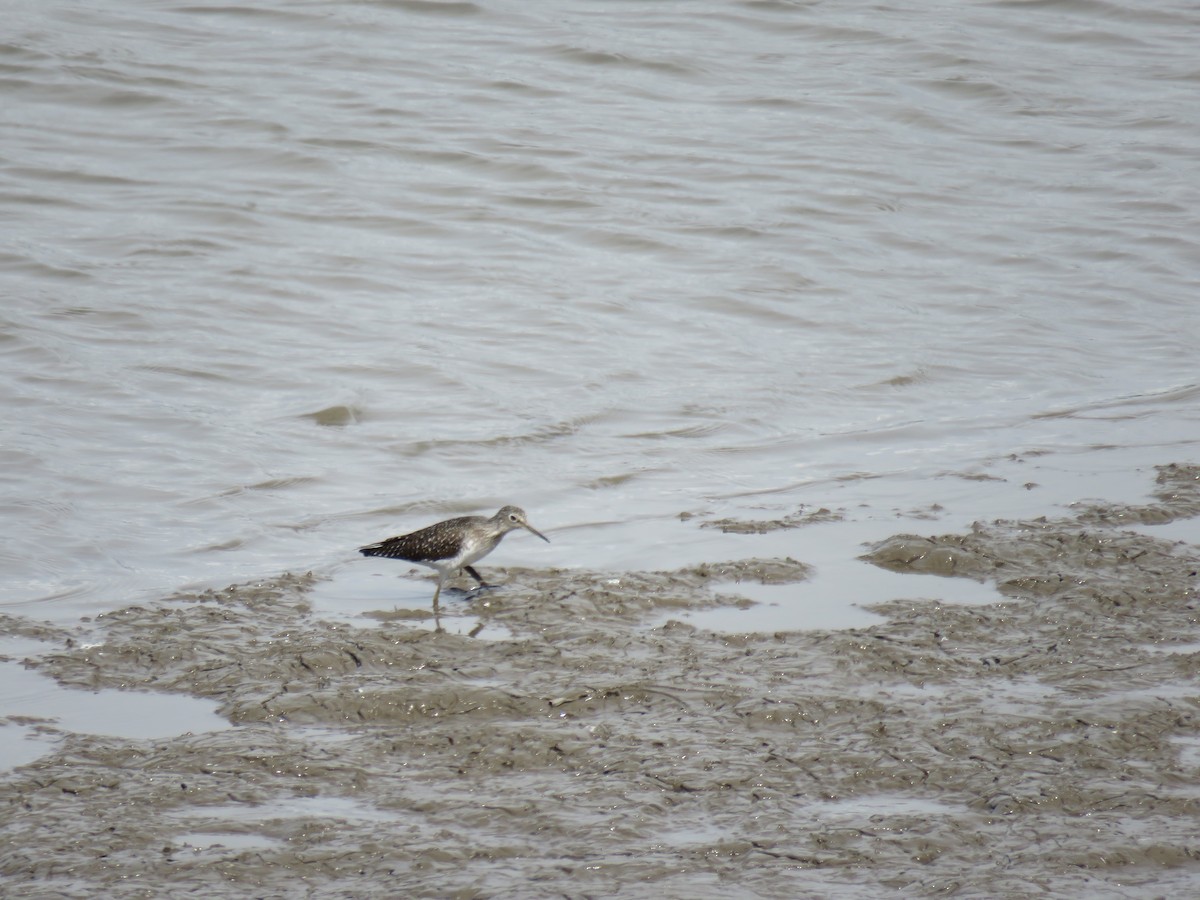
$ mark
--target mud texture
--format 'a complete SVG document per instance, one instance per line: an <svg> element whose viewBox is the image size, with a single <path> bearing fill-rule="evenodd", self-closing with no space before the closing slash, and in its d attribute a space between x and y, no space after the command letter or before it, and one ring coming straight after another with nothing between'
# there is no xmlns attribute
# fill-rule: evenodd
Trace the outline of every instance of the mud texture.
<svg viewBox="0 0 1200 900"><path fill-rule="evenodd" d="M31 662L66 685L174 692L213 699L235 728L151 742L66 734L53 753L0 778L0 894L27 897L575 897L1186 896L1200 883L1200 644L1197 548L1121 529L1200 512L1200 468L1169 465L1159 471L1157 501L1144 507L1087 506L1073 518L978 523L967 535L900 535L870 549L869 559L893 568L996 580L1006 601L988 607L953 605L955 579L947 578L946 601L897 602L878 609L888 621L857 631L717 635L662 617L670 611L737 602L737 582L804 579L809 569L792 559L746 560L657 573L506 570L506 589L473 600L477 614L510 630L510 639L486 641L423 629L390 617L355 627L314 619L305 600L312 576L292 576L113 611L59 639L62 649Z"/></svg>
<svg viewBox="0 0 1200 900"><path fill-rule="evenodd" d="M779 518L767 520L750 520L726 518L701 522L700 527L718 529L725 533L752 534L761 534L779 530L791 529L813 524L842 520L845 516L843 511L832 511L823 507L813 511L799 510L795 513Z"/></svg>

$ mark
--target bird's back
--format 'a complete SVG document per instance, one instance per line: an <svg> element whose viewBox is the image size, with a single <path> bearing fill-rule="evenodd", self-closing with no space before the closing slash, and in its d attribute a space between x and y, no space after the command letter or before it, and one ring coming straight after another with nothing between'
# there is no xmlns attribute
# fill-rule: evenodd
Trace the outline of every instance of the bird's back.
<svg viewBox="0 0 1200 900"><path fill-rule="evenodd" d="M423 528L408 534L387 539L383 541L361 547L360 552L366 556L394 558L419 563L451 559L458 555L462 547L464 534L488 520L483 517L471 516L452 519Z"/></svg>

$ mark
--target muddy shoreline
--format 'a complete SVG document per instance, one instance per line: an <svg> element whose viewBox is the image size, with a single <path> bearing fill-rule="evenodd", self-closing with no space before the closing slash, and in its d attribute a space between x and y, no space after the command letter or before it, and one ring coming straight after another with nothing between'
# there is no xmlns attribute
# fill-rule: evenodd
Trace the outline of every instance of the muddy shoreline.
<svg viewBox="0 0 1200 900"><path fill-rule="evenodd" d="M738 603L738 582L788 583L808 577L808 565L794 559L747 559L663 572L615 573L494 568L507 586L473 601L476 615L505 626L512 638L488 641L422 629L387 614L357 626L315 619L306 598L314 576L295 575L116 610L70 631L7 616L5 630L53 641L60 649L28 662L66 686L159 691L211 699L235 728L159 741L66 734L53 752L0 778L0 888L29 897L140 896L316 897L745 896L1177 896L1200 883L1200 549L1127 530L1135 525L1200 515L1200 466L1160 467L1153 501L1141 506L1088 505L1071 517L978 523L964 535L898 535L869 549L868 559L889 568L947 575L947 602L905 601L872 608L887 620L867 629L736 635L707 632L676 620L650 627L669 611ZM989 606L953 605L954 578L994 579L1005 601ZM723 521L709 525L753 534L755 525ZM804 526L800 515L761 528Z"/></svg>

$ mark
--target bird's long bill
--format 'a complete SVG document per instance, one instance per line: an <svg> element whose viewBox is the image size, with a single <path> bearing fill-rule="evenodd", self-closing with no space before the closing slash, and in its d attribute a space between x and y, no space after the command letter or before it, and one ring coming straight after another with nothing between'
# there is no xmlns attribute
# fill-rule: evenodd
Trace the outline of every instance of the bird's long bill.
<svg viewBox="0 0 1200 900"><path fill-rule="evenodd" d="M543 534L532 526L527 523L522 522L522 525L528 530L545 541L549 543L549 539Z"/></svg>

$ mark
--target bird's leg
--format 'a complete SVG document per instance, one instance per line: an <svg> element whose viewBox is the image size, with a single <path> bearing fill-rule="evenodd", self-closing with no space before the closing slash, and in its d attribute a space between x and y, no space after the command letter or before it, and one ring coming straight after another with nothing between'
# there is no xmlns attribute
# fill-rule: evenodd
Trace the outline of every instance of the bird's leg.
<svg viewBox="0 0 1200 900"><path fill-rule="evenodd" d="M438 584L432 602L433 614L435 621L435 631L439 633L443 631L440 621L440 615L439 598L443 583L446 577L446 573L439 570Z"/></svg>
<svg viewBox="0 0 1200 900"><path fill-rule="evenodd" d="M473 567L468 565L463 567L463 570L469 574L481 587L488 587L488 586Z"/></svg>

